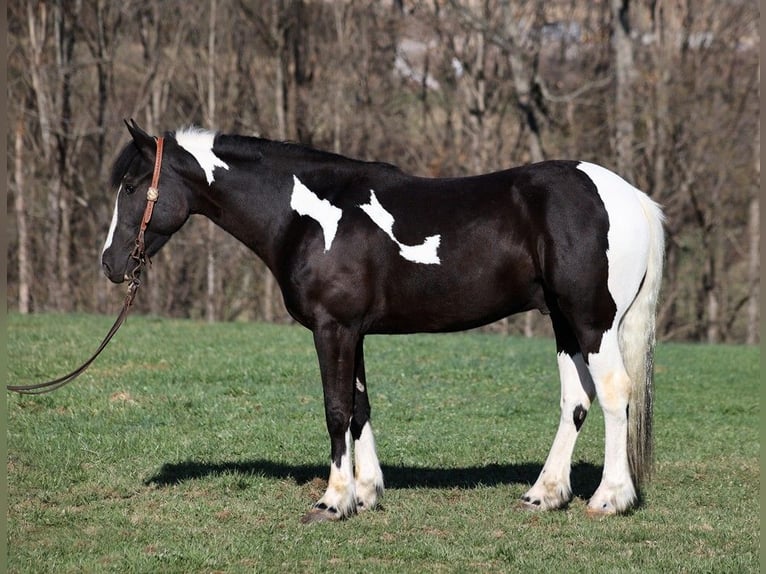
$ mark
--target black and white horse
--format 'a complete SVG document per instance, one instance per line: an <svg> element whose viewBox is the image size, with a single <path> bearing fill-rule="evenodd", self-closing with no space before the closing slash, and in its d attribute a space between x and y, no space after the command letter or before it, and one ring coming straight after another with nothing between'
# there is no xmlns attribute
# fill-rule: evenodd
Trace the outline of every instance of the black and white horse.
<svg viewBox="0 0 766 574"><path fill-rule="evenodd" d="M588 503L589 512L609 514L624 512L636 503L639 484L647 477L651 461L652 384L655 310L661 281L664 246L663 216L659 206L616 174L598 165L576 161L549 161L471 177L432 179L412 176L389 164L360 161L294 144L193 129L183 129L165 136L158 200L145 235L147 255L154 255L193 214L203 214L255 252L275 275L290 314L313 333L322 379L331 461L328 488L303 521L335 520L378 505L384 485L372 432L363 347L364 335L455 331L480 326L515 313L536 309L550 316L555 335L561 386L560 421L549 455L535 484L522 497L523 504L535 510L565 507L571 497L570 466L576 439L594 398L598 397L605 418L605 454L602 481ZM157 141L134 124L128 126L132 138L114 164L110 187L116 194L114 213L102 254L103 271L116 284L128 278L137 263L131 257L155 161Z"/></svg>

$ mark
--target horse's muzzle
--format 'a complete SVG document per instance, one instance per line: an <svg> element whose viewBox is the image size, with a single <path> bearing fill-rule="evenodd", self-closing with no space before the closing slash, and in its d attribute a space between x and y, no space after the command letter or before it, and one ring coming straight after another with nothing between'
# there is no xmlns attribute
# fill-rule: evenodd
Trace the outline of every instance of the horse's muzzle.
<svg viewBox="0 0 766 574"><path fill-rule="evenodd" d="M116 283L122 283L130 278L127 272L120 273L112 270L111 266L106 262L102 260L102 270L105 275L111 282Z"/></svg>

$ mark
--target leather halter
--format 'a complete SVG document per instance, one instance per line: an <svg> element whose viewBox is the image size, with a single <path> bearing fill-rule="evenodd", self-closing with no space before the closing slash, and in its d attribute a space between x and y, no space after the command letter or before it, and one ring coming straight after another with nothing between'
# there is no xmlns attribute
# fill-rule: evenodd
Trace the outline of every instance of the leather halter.
<svg viewBox="0 0 766 574"><path fill-rule="evenodd" d="M85 371L103 350L126 319L140 284L140 274L148 259L145 252L144 234L153 214L153 210L159 196L159 180L161 168L164 143L164 137L156 138L157 145L154 169L151 184L147 191L147 203L143 214L131 259L136 260L137 264L131 273L127 294L121 311L111 328L93 355L79 367L70 373L61 377L43 383L27 385L8 385L6 389L23 394L36 395L51 392L58 389L72 381Z"/></svg>
<svg viewBox="0 0 766 574"><path fill-rule="evenodd" d="M159 195L159 180L161 168L164 144L164 137L158 137L156 140L156 152L154 169L151 184L147 191L147 202L143 216L141 221L138 235L136 241L136 249L140 264L145 260L145 255L144 234L152 216L154 207Z"/></svg>

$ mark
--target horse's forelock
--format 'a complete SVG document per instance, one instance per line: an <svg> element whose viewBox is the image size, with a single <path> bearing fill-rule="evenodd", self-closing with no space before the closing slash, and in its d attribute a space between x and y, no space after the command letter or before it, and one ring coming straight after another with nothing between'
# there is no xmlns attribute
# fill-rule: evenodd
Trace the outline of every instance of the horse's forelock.
<svg viewBox="0 0 766 574"><path fill-rule="evenodd" d="M125 174L135 158L139 153L139 149L132 140L122 149L113 165L109 181L109 184L113 189L119 186Z"/></svg>

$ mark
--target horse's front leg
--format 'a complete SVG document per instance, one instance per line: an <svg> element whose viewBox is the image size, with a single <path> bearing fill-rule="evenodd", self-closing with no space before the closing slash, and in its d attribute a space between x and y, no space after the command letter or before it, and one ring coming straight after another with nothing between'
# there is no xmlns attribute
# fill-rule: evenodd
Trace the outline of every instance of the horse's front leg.
<svg viewBox="0 0 766 574"><path fill-rule="evenodd" d="M350 428L354 442L355 484L358 511L372 509L377 506L384 490L383 475L380 467L370 420L371 412L364 366L363 349L363 339L359 339L355 361L354 388L354 400L353 415Z"/></svg>
<svg viewBox="0 0 766 574"><path fill-rule="evenodd" d="M314 332L314 339L320 367L324 396L326 422L331 444L331 459L330 472L327 490L321 498L303 518L302 522L307 523L341 519L356 513L357 504L353 469L351 462L351 431L350 426L353 413L354 391L355 357L360 335L344 327L331 323L318 328Z"/></svg>

